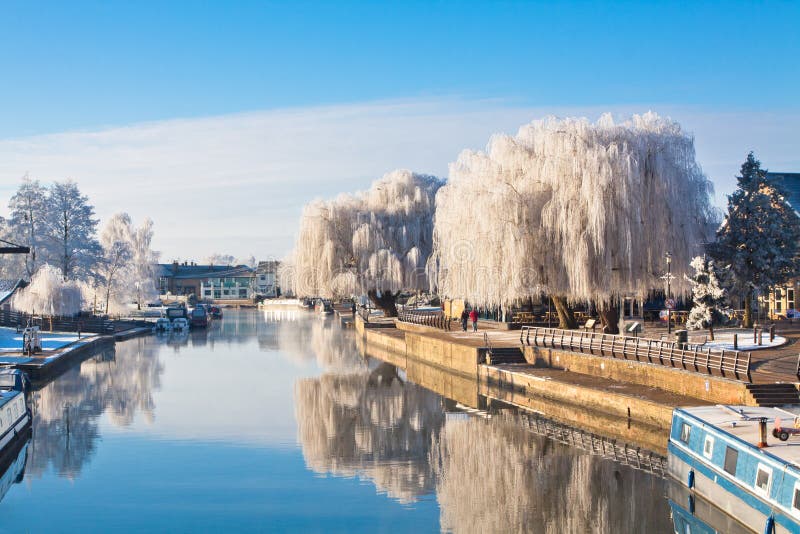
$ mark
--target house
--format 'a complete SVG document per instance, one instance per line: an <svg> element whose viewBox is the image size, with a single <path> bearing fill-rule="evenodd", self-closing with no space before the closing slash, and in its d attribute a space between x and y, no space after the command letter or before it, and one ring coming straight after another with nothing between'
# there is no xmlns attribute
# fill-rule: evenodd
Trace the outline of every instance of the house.
<svg viewBox="0 0 800 534"><path fill-rule="evenodd" d="M794 279L785 285L772 288L765 300L769 313L769 318L790 317L788 316L800 317L800 314L796 314L797 306L795 296L800 289L800 279ZM781 181L788 193L788 202L800 215L800 173L767 172L767 177L771 179L776 179Z"/></svg>
<svg viewBox="0 0 800 534"><path fill-rule="evenodd" d="M195 295L198 299L209 300L252 300L255 294L255 270L245 265L231 266L207 265L199 265L193 262L186 262L180 263L176 261L171 264L158 264L157 269L157 279L159 291L162 295L169 294L182 296Z"/></svg>
<svg viewBox="0 0 800 534"><path fill-rule="evenodd" d="M279 292L277 285L277 275L280 262L275 260L259 261L256 271L255 291L257 295L269 298L273 298L278 296Z"/></svg>

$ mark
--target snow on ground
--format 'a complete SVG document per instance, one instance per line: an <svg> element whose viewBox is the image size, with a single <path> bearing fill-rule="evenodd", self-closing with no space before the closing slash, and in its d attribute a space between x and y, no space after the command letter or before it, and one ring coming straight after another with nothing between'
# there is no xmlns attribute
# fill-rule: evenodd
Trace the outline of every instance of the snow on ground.
<svg viewBox="0 0 800 534"><path fill-rule="evenodd" d="M704 348L733 350L733 335L738 333L738 350L743 351L750 351L767 348L773 348L781 346L787 342L786 338L776 335L772 342L769 341L769 332L764 330L762 340L763 344L759 345L753 342L753 331L750 329L735 329L733 330L715 331L714 341L707 340L705 344L701 345ZM696 330L690 332L690 343L703 335L707 335L707 331Z"/></svg>
<svg viewBox="0 0 800 534"><path fill-rule="evenodd" d="M23 334L18 332L13 328L0 327L0 352L16 352L22 350ZM78 340L77 334L55 332L51 333L47 332L41 332L43 350L50 350L57 349L74 342ZM94 337L94 334L82 334L81 340Z"/></svg>

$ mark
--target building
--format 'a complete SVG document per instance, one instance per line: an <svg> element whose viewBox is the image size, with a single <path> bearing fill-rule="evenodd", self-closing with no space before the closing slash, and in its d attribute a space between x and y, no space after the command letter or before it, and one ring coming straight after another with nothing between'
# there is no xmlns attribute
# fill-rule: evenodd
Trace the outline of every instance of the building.
<svg viewBox="0 0 800 534"><path fill-rule="evenodd" d="M777 318L798 317L795 296L800 288L800 279L794 279L785 285L772 288L768 296L768 302L766 302L770 318L777 319ZM800 214L800 173L767 172L767 177L781 181L788 193L788 200L791 206Z"/></svg>
<svg viewBox="0 0 800 534"><path fill-rule="evenodd" d="M193 262L173 263L171 264L158 264L157 269L157 277L159 292L163 295L187 296L192 295L199 299L206 300L252 300L255 295L255 270L245 265L232 266L198 265Z"/></svg>
<svg viewBox="0 0 800 534"><path fill-rule="evenodd" d="M258 296L262 296L268 298L273 298L279 296L279 292L277 284L277 275L280 262L276 260L260 261L256 269L255 291Z"/></svg>

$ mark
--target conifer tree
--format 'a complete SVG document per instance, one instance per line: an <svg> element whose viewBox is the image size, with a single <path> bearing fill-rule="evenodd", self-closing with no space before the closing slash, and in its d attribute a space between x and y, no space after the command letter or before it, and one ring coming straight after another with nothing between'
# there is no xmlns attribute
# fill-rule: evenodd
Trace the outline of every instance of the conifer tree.
<svg viewBox="0 0 800 534"><path fill-rule="evenodd" d="M724 317L721 311L726 305L726 293L720 283L713 260L703 256L699 256L692 259L691 266L696 270L692 277L687 276L687 280L692 284L692 299L694 304L689 314L686 325L690 329L697 329L708 328L710 340L714 340L713 326L722 322Z"/></svg>
<svg viewBox="0 0 800 534"><path fill-rule="evenodd" d="M717 232L717 242L711 247L711 251L718 264L727 268L730 273L732 291L742 296L744 300L744 327L753 326L752 301L757 292L767 292L769 288L786 282L797 274L798 246L800 239L800 219L787 200L787 193L780 182L768 178L760 163L751 151L741 167L741 175L737 177L739 187L728 199L727 213L724 222Z"/></svg>

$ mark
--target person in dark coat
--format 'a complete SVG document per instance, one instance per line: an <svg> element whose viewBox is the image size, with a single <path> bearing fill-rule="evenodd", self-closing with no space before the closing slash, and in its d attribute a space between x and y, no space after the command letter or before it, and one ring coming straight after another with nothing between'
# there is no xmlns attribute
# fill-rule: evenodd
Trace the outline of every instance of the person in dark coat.
<svg viewBox="0 0 800 534"><path fill-rule="evenodd" d="M469 316L469 313L465 307L462 311L462 313L460 317L461 321L462 332L466 332L467 330L467 324Z"/></svg>

